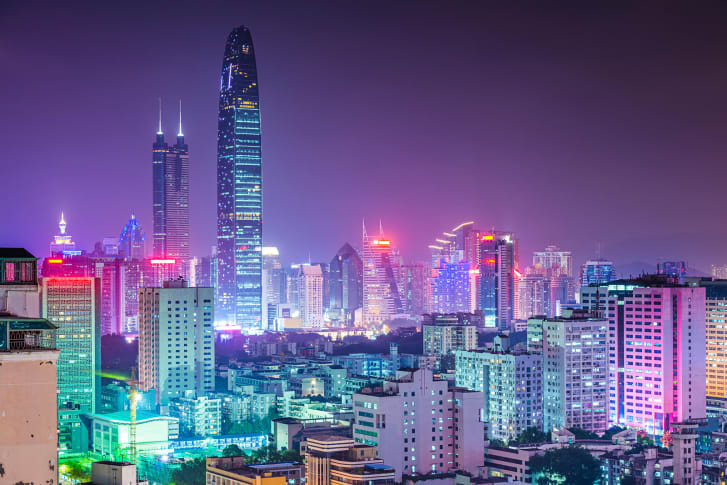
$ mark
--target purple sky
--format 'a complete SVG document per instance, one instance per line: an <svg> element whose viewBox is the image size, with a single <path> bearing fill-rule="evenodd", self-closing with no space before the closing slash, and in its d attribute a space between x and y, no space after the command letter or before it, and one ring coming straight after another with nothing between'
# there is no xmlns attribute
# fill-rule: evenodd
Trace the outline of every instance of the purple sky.
<svg viewBox="0 0 727 485"><path fill-rule="evenodd" d="M678 257L701 269L727 261L724 190L727 146L727 7L701 5L672 8L621 5L594 9L572 4L534 10L532 1L505 8L488 2L341 2L329 5L306 2L177 2L102 3L3 2L0 6L0 178L3 187L0 246L23 246L44 257L61 209L77 242L86 249L105 236L117 236L132 209L151 232L151 147L156 129L157 96L165 98L165 132L173 134L177 98L184 99L184 130L191 154L192 250L205 255L215 240L216 124L218 78L225 39L231 27L246 23L252 31L257 54L263 122L265 244L279 246L284 260L328 260L345 241L358 245L362 217L375 226L380 220L407 259L426 259L426 244L464 220L515 231L521 239L521 261L528 261L532 250L553 243L574 250L577 262L593 255L598 241L604 255L620 263Z"/></svg>

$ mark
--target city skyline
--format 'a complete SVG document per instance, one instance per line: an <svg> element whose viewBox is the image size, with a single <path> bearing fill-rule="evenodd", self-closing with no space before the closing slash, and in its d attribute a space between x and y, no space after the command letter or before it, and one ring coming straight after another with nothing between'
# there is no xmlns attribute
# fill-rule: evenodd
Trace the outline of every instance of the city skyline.
<svg viewBox="0 0 727 485"><path fill-rule="evenodd" d="M243 22L260 38L258 58L266 123L266 246L279 246L283 261L328 260L345 241L356 241L361 219L381 220L407 259L426 260L426 245L443 230L465 219L519 234L524 255L553 243L573 251L576 265L593 256L600 242L602 255L622 264L664 258L689 260L691 267L707 272L711 264L725 264L727 256L716 243L723 234L713 208L703 203L703 215L695 216L684 200L701 201L715 192L724 169L716 160L727 147L721 139L725 103L720 56L725 34L715 28L724 11L716 7L653 12L646 7L623 7L595 12L584 7L525 13L503 7L485 6L411 12L406 7L378 5L385 16L361 9L330 8L331 22L316 17L315 10L292 5L277 17L268 8L247 4L218 11L168 12L161 3L142 17L87 4L84 20L62 13L39 18L23 5L6 5L2 23L5 120L0 137L12 177L32 179L44 197L26 202L6 224L25 231L1 231L7 245L27 247L36 254L64 210L80 247L90 248L105 236L114 236L133 209L149 235L152 231L147 151L149 134L157 124L157 98L185 99L185 133L194 142L190 171L192 254L203 256L215 242L214 212L215 196L214 157L218 53L226 31ZM419 193L437 191L436 164L444 159L463 190L437 204L401 204ZM343 180L348 169L355 180L354 191L329 183L327 196L294 201L309 218L290 215L294 191L326 179ZM428 79L443 69L452 87L450 108L435 108L422 102L430 92ZM61 28L79 33L59 39L64 56L47 53L33 37L42 27L52 36ZM598 224L579 224L591 215L582 201L593 194L586 181L589 175L604 191L595 203L605 211ZM443 63L434 67L416 44L433 22L442 32L432 51ZM56 78L37 101L18 102L30 89L36 91L46 69ZM374 75L360 66L373 63L388 73L385 91L369 89ZM653 213L653 201L679 179L682 196L661 200L665 210ZM36 113L43 113L44 136L33 151L25 150L27 134L40 127ZM84 39L106 29L109 11L121 17L98 45L86 45ZM99 151L105 152L102 177L119 183L90 185L86 173L97 173ZM445 116L449 124L436 143L427 119ZM91 65L101 49L108 49L116 67ZM485 175L498 183L489 191L476 190L473 180ZM715 175L701 180L682 174L686 165ZM176 110L170 101L163 115L171 131ZM150 75L111 75L137 65ZM384 100L384 116L369 114L376 98ZM113 153L104 149L110 139L124 139ZM23 195L18 183L7 192L12 201ZM179 35L188 25L198 25L193 36ZM528 30L542 45L517 35ZM156 45L154 54L138 49L138 45ZM328 68L325 79L315 72L315 65ZM690 67L683 72L670 70L681 62ZM326 43L330 34L337 35L336 47ZM174 22L151 22L168 14ZM369 25L376 25L377 35L368 37ZM563 38L552 35L567 24ZM396 181L409 180L415 192ZM50 159L64 168L59 170L47 165ZM555 215L545 224L543 213Z"/></svg>

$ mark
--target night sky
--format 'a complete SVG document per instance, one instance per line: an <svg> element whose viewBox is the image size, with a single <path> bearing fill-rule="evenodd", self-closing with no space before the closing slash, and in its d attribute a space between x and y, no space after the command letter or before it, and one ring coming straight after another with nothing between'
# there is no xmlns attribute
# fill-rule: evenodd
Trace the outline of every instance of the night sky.
<svg viewBox="0 0 727 485"><path fill-rule="evenodd" d="M467 220L516 232L521 239L521 267L529 262L531 251L552 243L573 251L578 262L593 256L599 242L602 254L623 265L636 261L655 263L657 258L679 258L706 272L712 263L727 263L724 192L727 175L727 7L705 2L685 2L679 7L612 5L594 8L594 3L517 2L507 7L487 2L257 2L0 2L0 180L2 184L0 246L23 246L44 257L62 209L79 246L89 249L105 236L116 236L134 209L151 239L151 148L157 123L157 96L164 98L164 128L170 140L176 132L176 101L183 98L185 134L191 157L192 253L207 255L216 235L216 148L219 75L226 35L241 23L250 27L256 49L262 106L265 244L280 247L283 261L328 260L345 241L359 245L362 217L374 229L379 220L408 260L426 260L428 244L443 231Z"/></svg>

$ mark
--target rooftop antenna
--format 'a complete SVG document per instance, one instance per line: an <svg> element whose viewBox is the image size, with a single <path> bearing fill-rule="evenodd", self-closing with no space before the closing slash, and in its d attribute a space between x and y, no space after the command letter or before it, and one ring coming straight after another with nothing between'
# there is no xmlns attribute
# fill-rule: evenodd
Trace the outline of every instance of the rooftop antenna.
<svg viewBox="0 0 727 485"><path fill-rule="evenodd" d="M162 124L162 98L160 97L158 98L159 110L159 121L157 135L163 135Z"/></svg>
<svg viewBox="0 0 727 485"><path fill-rule="evenodd" d="M182 101L180 97L179 102L179 128L178 135L176 136L180 137L184 136L182 130Z"/></svg>
<svg viewBox="0 0 727 485"><path fill-rule="evenodd" d="M382 238L384 237L384 233L381 218L379 222L380 230L380 237Z"/></svg>

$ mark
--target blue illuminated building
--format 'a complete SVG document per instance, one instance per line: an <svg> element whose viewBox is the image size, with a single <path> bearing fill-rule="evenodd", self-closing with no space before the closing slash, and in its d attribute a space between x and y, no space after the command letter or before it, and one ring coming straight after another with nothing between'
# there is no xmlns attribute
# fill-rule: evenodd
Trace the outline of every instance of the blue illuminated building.
<svg viewBox="0 0 727 485"><path fill-rule="evenodd" d="M221 72L218 125L217 182L217 318L228 323L236 323L243 327L260 327L262 318L262 181L260 109L255 54L250 31L242 25L232 31L227 40Z"/></svg>

